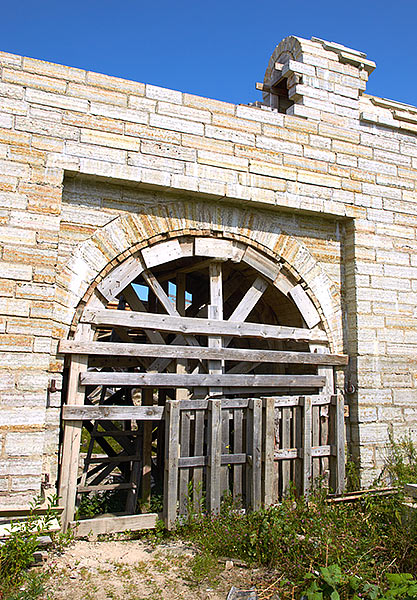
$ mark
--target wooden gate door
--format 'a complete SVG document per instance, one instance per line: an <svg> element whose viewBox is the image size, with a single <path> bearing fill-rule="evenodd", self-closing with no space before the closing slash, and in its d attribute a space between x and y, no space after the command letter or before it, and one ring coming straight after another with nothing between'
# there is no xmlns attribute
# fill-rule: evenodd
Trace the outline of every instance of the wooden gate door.
<svg viewBox="0 0 417 600"><path fill-rule="evenodd" d="M167 524L172 525L174 514L183 514L190 490L193 504L199 502L198 486L203 486L208 510L216 510L225 491L252 508L276 500L285 490L288 480L296 478L300 461L315 455L314 472L334 471L335 442L329 443L333 425L325 420L325 412L318 413L319 427L313 430L313 455L299 443L300 433L313 426L297 420L292 399L286 409L279 404L285 398L318 396L330 398L333 393L333 367L346 364L347 356L329 354L327 338L311 300L293 276L259 252L233 241L196 238L167 241L145 249L115 269L97 288L92 300L83 313L74 339L61 341L59 351L70 355L67 401L63 411L64 434L60 490L67 523L73 520L76 498L97 486L122 485L128 492L124 515L150 510L152 490L165 471L163 494ZM78 462L83 422L90 435L81 472ZM116 468L122 482L109 484L105 477ZM299 401L297 406L308 417L308 401ZM262 491L263 472L272 484ZM105 456L93 456L97 444ZM283 459L282 450L290 452Z"/></svg>

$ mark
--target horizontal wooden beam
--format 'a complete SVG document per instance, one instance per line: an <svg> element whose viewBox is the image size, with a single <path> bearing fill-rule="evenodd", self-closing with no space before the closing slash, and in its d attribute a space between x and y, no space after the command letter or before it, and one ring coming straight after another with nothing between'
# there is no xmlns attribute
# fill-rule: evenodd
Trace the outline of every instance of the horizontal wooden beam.
<svg viewBox="0 0 417 600"><path fill-rule="evenodd" d="M213 348L192 346L106 342L89 342L66 340L61 340L59 346L59 352L65 354L77 354L100 355L111 357L117 356L138 357L165 357L181 359L187 358L192 359L209 360L218 359L222 360L275 363L326 365L347 365L349 356L306 352L277 351L269 350L222 348Z"/></svg>
<svg viewBox="0 0 417 600"><path fill-rule="evenodd" d="M151 513L147 514L121 516L101 517L70 522L70 526L73 530L76 537L84 537L91 534L95 535L122 532L128 530L138 530L155 528L157 522L162 516L156 513Z"/></svg>
<svg viewBox="0 0 417 600"><path fill-rule="evenodd" d="M153 313L144 313L133 311L119 311L105 309L96 311L86 310L83 315L82 321L98 326L102 325L143 329L150 329L190 335L224 336L237 337L252 337L256 338L296 340L315 342L327 342L327 337L324 331L290 327L244 322L237 322L165 315Z"/></svg>
<svg viewBox="0 0 417 600"><path fill-rule="evenodd" d="M184 468L203 467L208 465L208 456L197 456L195 457L180 457L178 460L178 464L179 468ZM221 457L221 465L236 464L245 464L247 461L247 454L222 454Z"/></svg>
<svg viewBox="0 0 417 600"><path fill-rule="evenodd" d="M102 405L98 406L82 406L68 405L63 407L62 416L63 421L70 420L74 421L85 420L160 420L163 418L164 406L107 406Z"/></svg>
<svg viewBox="0 0 417 600"><path fill-rule="evenodd" d="M292 448L288 449L275 450L274 454L274 460L289 460L297 458L303 458L304 454L302 448ZM311 447L311 456L316 458L321 457L336 456L336 447L332 445L325 445L321 446Z"/></svg>
<svg viewBox="0 0 417 600"><path fill-rule="evenodd" d="M275 388L284 387L324 387L326 380L325 376L311 375L277 375L203 374L140 373L106 372L87 372L80 375L80 385L104 385L120 387L124 386L139 387L166 388L215 387L227 386L232 387L248 386L254 388L258 386Z"/></svg>

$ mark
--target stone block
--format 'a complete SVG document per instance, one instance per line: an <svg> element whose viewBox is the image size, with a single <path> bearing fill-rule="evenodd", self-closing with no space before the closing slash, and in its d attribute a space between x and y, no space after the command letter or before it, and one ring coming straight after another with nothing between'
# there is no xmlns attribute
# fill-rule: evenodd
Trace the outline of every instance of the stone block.
<svg viewBox="0 0 417 600"><path fill-rule="evenodd" d="M6 455L11 456L29 456L36 455L41 456L43 451L44 439L44 432L14 432L16 433L7 432L4 450Z"/></svg>
<svg viewBox="0 0 417 600"><path fill-rule="evenodd" d="M99 146L96 144L92 144L69 141L65 143L65 150L68 155L107 161L116 163L125 164L127 159L127 155L125 150L120 150L103 146Z"/></svg>
<svg viewBox="0 0 417 600"><path fill-rule="evenodd" d="M140 142L136 139L128 136L91 130L81 130L81 144L94 144L106 147L138 151L140 148Z"/></svg>
<svg viewBox="0 0 417 600"><path fill-rule="evenodd" d="M36 88L52 92L65 93L67 83L59 79L37 74L5 68L3 70L2 77L3 81L24 86L28 88Z"/></svg>
<svg viewBox="0 0 417 600"><path fill-rule="evenodd" d="M118 92L122 92L130 94L134 94L137 96L143 96L145 92L145 84L116 77L104 74L91 72L89 71L86 75L87 83L91 85L111 90Z"/></svg>
<svg viewBox="0 0 417 600"><path fill-rule="evenodd" d="M28 408L27 410L23 410L11 408L0 408L0 427L6 428L10 431L12 428L33 427L42 427L45 419L45 409L41 408Z"/></svg>
<svg viewBox="0 0 417 600"><path fill-rule="evenodd" d="M245 145L254 146L255 144L255 135L240 131L236 131L211 125L205 125L205 133L206 137Z"/></svg>
<svg viewBox="0 0 417 600"><path fill-rule="evenodd" d="M153 127L191 134L198 135L204 135L204 125L201 123L187 120L180 118L157 114L151 114L149 118L149 122L152 128Z"/></svg>
<svg viewBox="0 0 417 600"><path fill-rule="evenodd" d="M84 113L88 111L89 107L89 101L81 98L75 98L63 95L36 89L27 89L26 94L26 99L29 103L62 109L76 111L74 112Z"/></svg>
<svg viewBox="0 0 417 600"><path fill-rule="evenodd" d="M160 114L198 122L199 123L210 123L212 120L212 114L207 110L198 109L177 104L159 101L158 103L156 112ZM228 118L222 115L214 115L213 118Z"/></svg>
<svg viewBox="0 0 417 600"><path fill-rule="evenodd" d="M98 115L118 120L126 121L135 123L146 124L148 123L149 116L147 112L136 109L116 107L109 104L105 104L96 102L91 102L91 113L94 115Z"/></svg>
<svg viewBox="0 0 417 600"><path fill-rule="evenodd" d="M30 491L37 492L40 488L40 478L35 476L30 477L27 476L23 477L11 477L11 492L18 492L32 490Z"/></svg>
<svg viewBox="0 0 417 600"><path fill-rule="evenodd" d="M127 107L127 94L114 91L83 84L69 82L67 89L67 95L92 101L112 104L118 106Z"/></svg>
<svg viewBox="0 0 417 600"><path fill-rule="evenodd" d="M146 97L156 100L169 102L171 103L182 104L182 100L183 96L182 92L168 89L160 87L153 85L147 84L145 90Z"/></svg>

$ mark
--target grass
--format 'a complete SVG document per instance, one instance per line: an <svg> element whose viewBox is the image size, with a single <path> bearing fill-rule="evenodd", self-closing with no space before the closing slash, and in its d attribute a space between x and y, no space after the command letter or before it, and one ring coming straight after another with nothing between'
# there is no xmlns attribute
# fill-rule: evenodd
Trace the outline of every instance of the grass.
<svg viewBox="0 0 417 600"><path fill-rule="evenodd" d="M192 541L201 553L195 568L204 571L205 565L213 564L213 557L228 557L243 560L253 566L262 566L268 569L271 580L277 580L277 590L282 599L299 598L309 583L309 577L332 565L337 565L346 577L355 577L361 582L368 582L383 588L386 573L410 572L413 577L417 576L417 520L415 516L407 516L400 494L389 497L369 497L354 504L329 504L326 500L324 491L318 489L309 499L289 497L279 505L253 513L245 514L235 510L230 500L225 502L219 515L191 516L186 524L178 527L177 535Z"/></svg>

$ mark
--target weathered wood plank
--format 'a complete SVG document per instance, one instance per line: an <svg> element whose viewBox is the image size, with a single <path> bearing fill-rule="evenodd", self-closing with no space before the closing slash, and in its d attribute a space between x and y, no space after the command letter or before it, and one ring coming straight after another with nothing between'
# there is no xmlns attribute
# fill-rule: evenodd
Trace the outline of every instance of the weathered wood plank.
<svg viewBox="0 0 417 600"><path fill-rule="evenodd" d="M235 408L232 412L234 434L233 435L233 453L236 454L242 453L243 449L243 410L240 408ZM233 499L240 503L242 502L243 488L243 466L239 465L235 465L233 468L233 478L232 482L233 488ZM248 407L249 400L245 400L245 407ZM222 409L224 406L224 401L222 401Z"/></svg>
<svg viewBox="0 0 417 600"><path fill-rule="evenodd" d="M179 359L223 360L291 364L332 365L346 365L348 361L348 355L338 355L303 352L225 348L213 348L178 345L143 344L111 342L78 342L71 340L61 340L59 344L59 353L68 354L86 354L90 355L139 357L167 357Z"/></svg>
<svg viewBox="0 0 417 600"><path fill-rule="evenodd" d="M301 448L289 448L285 449L277 450L274 453L274 460L290 460L298 458L300 459L304 458L304 450ZM331 456L336 453L336 447L332 445L325 445L321 446L311 446L311 456L316 458L321 457L326 457Z"/></svg>
<svg viewBox="0 0 417 600"><path fill-rule="evenodd" d="M240 262L244 252L243 245L242 247L235 242L229 240L210 238L195 238L194 244L195 246L195 256L204 256L227 260L230 259L234 262Z"/></svg>
<svg viewBox="0 0 417 600"><path fill-rule="evenodd" d="M69 524L74 531L75 537L83 537L91 535L96 535L114 533L130 530L134 531L138 530L155 528L157 520L161 518L161 515L154 513L123 516L101 517L92 519L87 519L80 521L73 521Z"/></svg>
<svg viewBox="0 0 417 600"><path fill-rule="evenodd" d="M261 506L262 470L261 458L262 448L262 401L259 397L250 401L247 422L247 453L251 456L251 460L247 469L247 480L249 504L252 510L259 510Z"/></svg>
<svg viewBox="0 0 417 600"><path fill-rule="evenodd" d="M312 328L320 323L321 319L313 303L305 291L300 284L292 288L288 293L296 305L308 327Z"/></svg>
<svg viewBox="0 0 417 600"><path fill-rule="evenodd" d="M204 450L204 446L205 414L203 410L196 410L195 414L194 431L194 452L196 456L202 455ZM199 467L195 467L193 471L193 507L195 512L199 513L203 508L203 469Z"/></svg>
<svg viewBox="0 0 417 600"><path fill-rule="evenodd" d="M344 399L342 395L338 394L335 399L336 405L336 428L335 426L336 438L335 442L336 448L337 471L336 486L336 493L339 494L343 493L345 486L345 435L344 412Z"/></svg>
<svg viewBox="0 0 417 600"><path fill-rule="evenodd" d="M150 313L107 310L103 309L95 311L87 310L83 313L82 321L97 325L119 326L143 329L147 328L176 333L195 335L216 335L236 337L248 337L308 341L316 341L327 342L327 337L325 331L243 322L237 322L186 317L180 317Z"/></svg>
<svg viewBox="0 0 417 600"><path fill-rule="evenodd" d="M287 407L282 409L281 425L282 429L282 446L284 450L291 447L291 426L292 408ZM282 492L283 496L288 496L291 477L291 465L290 461L284 460L281 465L282 487Z"/></svg>
<svg viewBox="0 0 417 600"><path fill-rule="evenodd" d="M63 452L62 456L59 491L60 502L64 506L64 510L62 520L64 531L67 527L69 522L73 520L75 511L79 449L80 447L82 423L75 420L68 420L64 426ZM71 359L68 384L67 402L73 403L81 408L84 402L85 391L81 386L79 380L79 375L87 370L88 361L88 357L79 355L74 355Z"/></svg>
<svg viewBox="0 0 417 600"><path fill-rule="evenodd" d="M149 509L151 497L151 487L152 447L152 421L147 420L147 421L143 423L143 435L141 452L142 460L142 471L140 479L141 481L141 501L143 513ZM153 408L153 389L144 389L142 392L142 407L148 407Z"/></svg>
<svg viewBox="0 0 417 600"><path fill-rule="evenodd" d="M220 510L220 494L221 496L220 481L221 453L221 400L210 400L209 405L209 414L208 423L209 427L208 438L208 447L207 484L207 508L210 513L218 514Z"/></svg>
<svg viewBox="0 0 417 600"><path fill-rule="evenodd" d="M148 407L142 406L110 406L106 405L96 406L65 405L62 411L62 420L67 421L98 420L161 420L164 416L164 406L152 406Z"/></svg>
<svg viewBox="0 0 417 600"><path fill-rule="evenodd" d="M311 451L312 443L312 408L311 397L307 396L304 399L303 429L303 495L308 496L312 483L312 449Z"/></svg>
<svg viewBox="0 0 417 600"><path fill-rule="evenodd" d="M229 321L244 321L249 315L260 299L267 288L268 284L266 280L261 277L257 277L229 318Z"/></svg>
<svg viewBox="0 0 417 600"><path fill-rule="evenodd" d="M268 398L263 401L264 409L263 427L264 433L264 449L263 472L263 503L266 508L274 503L274 492L276 484L275 482L274 459L274 398Z"/></svg>
<svg viewBox="0 0 417 600"><path fill-rule="evenodd" d="M292 396L286 397L274 397L275 404L275 408L283 407L289 407L304 406L304 396L296 397ZM311 396L311 400L312 406L318 406L329 405L332 401L332 396L326 396L318 395L316 396Z"/></svg>
<svg viewBox="0 0 417 600"><path fill-rule="evenodd" d="M203 467L208 465L209 457L207 456L194 456L190 457L179 457L179 467L180 469L196 467ZM221 465L242 465L246 463L247 455L242 453L237 454L221 454Z"/></svg>
<svg viewBox="0 0 417 600"><path fill-rule="evenodd" d="M278 388L282 386L287 387L320 387L324 385L325 377L314 375L271 375L207 374L136 373L112 372L87 372L80 375L81 385L100 385L146 387L164 388L162 387L195 387L208 386L209 388L227 386L231 387L240 386L257 387L255 386Z"/></svg>
<svg viewBox="0 0 417 600"><path fill-rule="evenodd" d="M97 286L98 291L109 301L113 300L122 292L124 288L141 274L144 269L142 262L138 258L130 257L110 272Z"/></svg>
<svg viewBox="0 0 417 600"><path fill-rule="evenodd" d="M166 263L184 257L183 249L177 239L173 239L145 248L141 250L142 257L145 264L148 269L158 265Z"/></svg>
<svg viewBox="0 0 417 600"><path fill-rule="evenodd" d="M165 450L166 454L165 461L164 488L164 519L167 529L172 529L175 523L177 516L178 484L179 437L180 417L179 400L167 400L166 408L165 439Z"/></svg>
<svg viewBox="0 0 417 600"><path fill-rule="evenodd" d="M267 258L262 254L250 247L248 247L243 255L242 260L251 266L260 273L266 277L270 280L274 281L281 269L281 265Z"/></svg>

